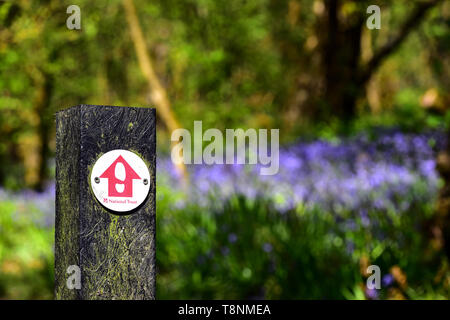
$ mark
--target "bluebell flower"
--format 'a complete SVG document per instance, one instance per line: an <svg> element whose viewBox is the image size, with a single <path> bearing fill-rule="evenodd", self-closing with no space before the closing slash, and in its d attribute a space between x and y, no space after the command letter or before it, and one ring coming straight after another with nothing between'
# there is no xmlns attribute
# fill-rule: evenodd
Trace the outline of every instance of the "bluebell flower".
<svg viewBox="0 0 450 320"><path fill-rule="evenodd" d="M236 234L234 233L232 233L228 235L228 240L230 243L234 243L236 242L238 238Z"/></svg>
<svg viewBox="0 0 450 320"><path fill-rule="evenodd" d="M270 253L272 250L272 245L269 243L264 243L263 245L263 249L266 253Z"/></svg>
<svg viewBox="0 0 450 320"><path fill-rule="evenodd" d="M394 282L394 278L392 274L388 273L390 274L387 274L382 277L382 281L383 287L387 287L391 286Z"/></svg>
<svg viewBox="0 0 450 320"><path fill-rule="evenodd" d="M366 288L365 290L365 294L368 299L374 300L378 299L378 293L377 289L372 289Z"/></svg>
<svg viewBox="0 0 450 320"><path fill-rule="evenodd" d="M231 250L227 247L222 247L221 250L222 255L226 256L229 255L230 251Z"/></svg>

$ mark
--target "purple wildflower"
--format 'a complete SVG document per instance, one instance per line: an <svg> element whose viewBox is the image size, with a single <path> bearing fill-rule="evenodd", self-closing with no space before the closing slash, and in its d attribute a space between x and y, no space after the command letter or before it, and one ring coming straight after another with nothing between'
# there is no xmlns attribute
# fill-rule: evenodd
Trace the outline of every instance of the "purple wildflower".
<svg viewBox="0 0 450 320"><path fill-rule="evenodd" d="M236 242L238 238L236 234L235 233L231 233L230 235L229 233L228 240L230 243L234 243Z"/></svg>
<svg viewBox="0 0 450 320"><path fill-rule="evenodd" d="M264 243L263 245L263 249L266 253L270 253L272 250L272 245L269 243Z"/></svg>
<svg viewBox="0 0 450 320"><path fill-rule="evenodd" d="M388 287L392 285L394 281L394 279L393 275L389 273L389 274L384 275L382 279L382 283L384 287Z"/></svg>
<svg viewBox="0 0 450 320"><path fill-rule="evenodd" d="M377 289L372 289L366 288L365 290L365 294L368 299L375 300L378 298L378 293Z"/></svg>

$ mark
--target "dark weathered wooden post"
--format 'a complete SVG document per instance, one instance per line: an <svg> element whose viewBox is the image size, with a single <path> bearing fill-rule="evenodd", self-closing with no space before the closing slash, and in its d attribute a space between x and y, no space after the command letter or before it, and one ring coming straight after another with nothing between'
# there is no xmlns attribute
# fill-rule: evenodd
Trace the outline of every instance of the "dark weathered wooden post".
<svg viewBox="0 0 450 320"><path fill-rule="evenodd" d="M55 253L55 299L155 299L155 201L156 149L155 110L149 108L80 105L56 113L56 210Z"/></svg>

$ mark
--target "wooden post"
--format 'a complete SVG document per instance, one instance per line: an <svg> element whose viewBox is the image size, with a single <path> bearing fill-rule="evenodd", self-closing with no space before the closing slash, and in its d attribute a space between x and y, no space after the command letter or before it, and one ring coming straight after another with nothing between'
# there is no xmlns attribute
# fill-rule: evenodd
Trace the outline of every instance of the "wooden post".
<svg viewBox="0 0 450 320"><path fill-rule="evenodd" d="M156 150L155 109L127 107L80 105L56 113L56 196L55 249L55 299L155 299L155 230ZM149 184L148 195L141 205L129 212L116 212L107 208L97 199L92 185L91 172L99 157L112 150L118 149L131 151L144 161L150 175L150 181L144 181L145 185ZM80 274L80 283L77 287L77 270ZM136 164L130 162L131 168ZM98 184L100 179L94 178Z"/></svg>

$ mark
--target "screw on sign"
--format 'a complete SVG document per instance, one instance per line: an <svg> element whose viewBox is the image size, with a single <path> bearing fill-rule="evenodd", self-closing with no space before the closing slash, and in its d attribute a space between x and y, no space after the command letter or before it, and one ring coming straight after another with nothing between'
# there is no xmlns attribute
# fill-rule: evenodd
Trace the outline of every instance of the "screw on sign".
<svg viewBox="0 0 450 320"><path fill-rule="evenodd" d="M147 197L150 187L148 183L150 180L150 174L144 161L136 154L127 150L112 150L101 156L96 162L92 170L91 177L91 184L94 195L101 204L112 211L121 212L131 211L139 206Z"/></svg>

